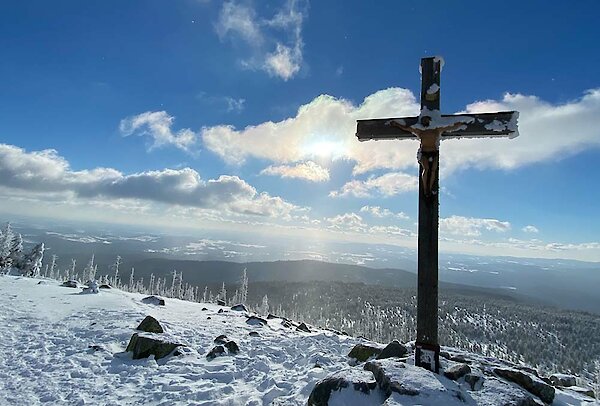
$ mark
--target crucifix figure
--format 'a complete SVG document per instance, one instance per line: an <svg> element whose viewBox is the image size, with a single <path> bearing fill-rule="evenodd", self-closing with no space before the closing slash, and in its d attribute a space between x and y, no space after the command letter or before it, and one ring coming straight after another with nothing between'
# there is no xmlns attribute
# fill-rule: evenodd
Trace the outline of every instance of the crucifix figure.
<svg viewBox="0 0 600 406"><path fill-rule="evenodd" d="M451 138L507 137L513 138L518 135L517 126L518 112L508 112L444 115L440 115L440 77L443 61L440 57L428 57L421 60L422 85L421 90L421 113L415 117L357 120L357 136L360 141L394 139L419 139L420 145L417 157L420 168L419 185L418 259L417 314L417 333L415 349L415 365L423 367L438 373L439 369L438 314L438 236L439 214L439 149L440 141Z"/></svg>

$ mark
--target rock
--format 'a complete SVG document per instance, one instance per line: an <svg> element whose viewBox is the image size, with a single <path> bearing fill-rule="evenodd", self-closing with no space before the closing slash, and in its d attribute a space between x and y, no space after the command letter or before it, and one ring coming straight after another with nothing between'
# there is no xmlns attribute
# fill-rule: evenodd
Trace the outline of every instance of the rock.
<svg viewBox="0 0 600 406"><path fill-rule="evenodd" d="M217 305L222 306L226 306L226 302L220 299L217 299Z"/></svg>
<svg viewBox="0 0 600 406"><path fill-rule="evenodd" d="M482 375L474 374L469 372L465 375L464 376L464 380L470 387L472 391L475 391L481 389L485 380L485 379ZM464 365L466 364L462 364L460 365Z"/></svg>
<svg viewBox="0 0 600 406"><path fill-rule="evenodd" d="M449 379L455 381L466 375L471 373L471 368L466 364L455 364L450 367L444 371L444 376L445 376Z"/></svg>
<svg viewBox="0 0 600 406"><path fill-rule="evenodd" d="M259 333L255 331L252 331L248 334L252 337L257 337L261 335Z"/></svg>
<svg viewBox="0 0 600 406"><path fill-rule="evenodd" d="M182 344L168 340L168 339L149 333L134 333L130 340L126 350L128 352L133 352L132 358L135 359L147 358L151 355L155 355L155 359L161 359L172 353L176 348L183 346Z"/></svg>
<svg viewBox="0 0 600 406"><path fill-rule="evenodd" d="M407 349L401 344L396 340L391 341L380 353L377 357L377 359L383 359L395 357L398 358L402 357L408 353Z"/></svg>
<svg viewBox="0 0 600 406"><path fill-rule="evenodd" d="M64 281L61 285L62 287L77 288L78 286L78 285L77 281L73 280L67 280L69 281Z"/></svg>
<svg viewBox="0 0 600 406"><path fill-rule="evenodd" d="M225 344L228 340L228 339L226 335L220 335L214 339L214 343L219 344Z"/></svg>
<svg viewBox="0 0 600 406"><path fill-rule="evenodd" d="M48 283L45 281L40 281L39 280L38 285L45 285Z"/></svg>
<svg viewBox="0 0 600 406"><path fill-rule="evenodd" d="M254 325L258 325L262 326L267 325L267 321L264 319L260 317L256 316L250 316L246 321L247 324Z"/></svg>
<svg viewBox="0 0 600 406"><path fill-rule="evenodd" d="M281 323L282 326L286 328L290 328L294 326L290 322L286 320L282 320Z"/></svg>
<svg viewBox="0 0 600 406"><path fill-rule="evenodd" d="M463 354L452 354L449 359L452 361L462 363L471 364L472 362L473 361L469 359Z"/></svg>
<svg viewBox="0 0 600 406"><path fill-rule="evenodd" d="M296 329L296 331L302 331L308 333L312 332L311 331L308 327L303 321Z"/></svg>
<svg viewBox="0 0 600 406"><path fill-rule="evenodd" d="M403 377L403 370L407 368L407 365L391 359L388 360L367 362L364 366L365 370L372 372L379 386L385 393L388 398L393 392L401 395L414 396L418 395L419 391L416 386L405 384Z"/></svg>
<svg viewBox="0 0 600 406"><path fill-rule="evenodd" d="M215 358L224 354L225 354L225 350L223 346L221 345L217 345L207 354L206 358L209 360L211 360Z"/></svg>
<svg viewBox="0 0 600 406"><path fill-rule="evenodd" d="M229 341L224 344L224 345L227 349L230 354L237 354L239 351L239 347L235 341Z"/></svg>
<svg viewBox="0 0 600 406"><path fill-rule="evenodd" d="M585 388L577 386L572 386L568 387L568 390L587 396L591 398L596 398L593 390L588 388Z"/></svg>
<svg viewBox="0 0 600 406"><path fill-rule="evenodd" d="M270 313L267 315L267 319L270 319L281 318L281 317L274 315Z"/></svg>
<svg viewBox="0 0 600 406"><path fill-rule="evenodd" d="M497 376L508 380L514 382L534 395L538 396L543 402L550 404L553 402L555 394L555 389L550 385L549 385L538 378L524 372L513 369L503 368L494 368L493 371Z"/></svg>
<svg viewBox="0 0 600 406"><path fill-rule="evenodd" d="M354 391L359 391L365 394L370 394L375 391L375 396L379 395L381 402L383 399L377 391L377 383L370 373L363 371L350 369L341 371L325 378L318 382L313 389L308 400L308 406L328 406L331 397L335 392Z"/></svg>
<svg viewBox="0 0 600 406"><path fill-rule="evenodd" d="M450 359L451 357L449 352L445 351L440 351L440 354L439 354L441 358Z"/></svg>
<svg viewBox="0 0 600 406"><path fill-rule="evenodd" d="M89 345L88 348L94 351L103 351L106 349L100 345Z"/></svg>
<svg viewBox="0 0 600 406"><path fill-rule="evenodd" d="M481 387L476 386L476 391L469 392L469 394L477 405L491 405L514 406L543 406L543 403L528 392L514 385L490 375Z"/></svg>
<svg viewBox="0 0 600 406"><path fill-rule="evenodd" d="M112 287L110 285L106 284L101 284L99 287L99 289L112 289Z"/></svg>
<svg viewBox="0 0 600 406"><path fill-rule="evenodd" d="M348 357L355 359L359 362L364 362L371 358L376 356L380 354L382 350L379 348L362 344L356 344L352 349L348 355Z"/></svg>
<svg viewBox="0 0 600 406"><path fill-rule="evenodd" d="M209 316L208 315L207 320L210 320L212 318Z"/></svg>
<svg viewBox="0 0 600 406"><path fill-rule="evenodd" d="M223 309L219 309L218 312L219 314L224 312Z"/></svg>
<svg viewBox="0 0 600 406"><path fill-rule="evenodd" d="M155 295L151 295L142 299L142 302L146 304L150 304L155 305L165 306L165 301L164 299L160 297Z"/></svg>
<svg viewBox="0 0 600 406"><path fill-rule="evenodd" d="M162 333L165 331L164 330L160 324L154 317L150 316L146 316L145 318L136 329L139 330L146 332L153 333Z"/></svg>
<svg viewBox="0 0 600 406"><path fill-rule="evenodd" d="M568 387L577 386L576 377L572 375L560 374L554 374L549 377L550 382L555 386Z"/></svg>
<svg viewBox="0 0 600 406"><path fill-rule="evenodd" d="M248 310L244 304L238 304L231 307L231 310L236 311L243 311L247 312Z"/></svg>
<svg viewBox="0 0 600 406"><path fill-rule="evenodd" d="M204 311L208 311L208 308L204 307L200 310Z"/></svg>

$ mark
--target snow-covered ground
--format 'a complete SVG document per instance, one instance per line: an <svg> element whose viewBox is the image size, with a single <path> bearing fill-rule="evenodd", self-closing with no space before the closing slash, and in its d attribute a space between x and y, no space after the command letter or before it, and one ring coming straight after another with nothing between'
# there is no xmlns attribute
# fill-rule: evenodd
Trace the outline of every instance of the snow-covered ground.
<svg viewBox="0 0 600 406"><path fill-rule="evenodd" d="M166 299L166 307L141 303L142 295L123 292L115 289L102 291L98 294L81 294L79 289L60 287L56 281L6 276L0 276L0 405L73 404L113 405L130 404L159 405L304 405L316 383L325 377L349 369L347 354L354 345L365 341L323 330L307 333L284 327L279 319L271 319L266 326L248 325L246 313L211 304L192 303L173 299ZM184 355L167 357L157 361L152 358L135 360L124 350L136 328L146 315L153 315L165 328L165 334L191 348ZM206 355L215 345L213 340L223 333L241 347L238 355L227 355L208 361ZM424 384L423 394L431 390L424 386L443 386L447 380L411 366L406 375L414 385ZM357 405L370 404L376 399L354 391L343 391L332 394L330 405ZM388 400L388 404L458 404L458 399L399 396ZM594 404L571 392L557 390L554 405L575 405ZM250 331L257 331L260 336L249 336ZM475 404L472 397L466 404Z"/></svg>

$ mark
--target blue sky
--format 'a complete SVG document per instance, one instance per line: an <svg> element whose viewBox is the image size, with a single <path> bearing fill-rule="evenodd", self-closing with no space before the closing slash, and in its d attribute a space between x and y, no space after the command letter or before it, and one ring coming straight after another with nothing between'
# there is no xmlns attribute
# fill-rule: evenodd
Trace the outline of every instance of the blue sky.
<svg viewBox="0 0 600 406"><path fill-rule="evenodd" d="M520 1L491 6L480 2L358 1L191 1L11 2L0 4L0 206L4 218L21 215L139 224L227 230L338 240L381 242L415 247L417 212L415 141L357 142L354 137L355 119L418 114L419 61L422 56L442 55L446 62L442 76L442 111L447 112L519 109L521 136L513 140L463 140L442 142L441 249L450 251L541 257L561 257L600 261L600 217L597 212L600 147L600 86L596 73L600 64L598 2Z"/></svg>

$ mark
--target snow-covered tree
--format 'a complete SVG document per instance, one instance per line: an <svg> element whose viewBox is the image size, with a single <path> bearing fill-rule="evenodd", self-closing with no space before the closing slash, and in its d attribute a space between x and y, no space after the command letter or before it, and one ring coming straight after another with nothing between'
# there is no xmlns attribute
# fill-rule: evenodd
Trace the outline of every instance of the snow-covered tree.
<svg viewBox="0 0 600 406"><path fill-rule="evenodd" d="M262 299L262 302L259 310L260 314L265 315L267 315L269 312L269 305L268 296L265 294Z"/></svg>
<svg viewBox="0 0 600 406"><path fill-rule="evenodd" d="M128 291L132 291L134 287L134 271L135 271L133 267L132 266L131 270L129 282L128 287Z"/></svg>
<svg viewBox="0 0 600 406"><path fill-rule="evenodd" d="M222 301L227 302L227 293L225 285L225 284L223 281L222 287L219 293L218 298L219 299L224 300Z"/></svg>
<svg viewBox="0 0 600 406"><path fill-rule="evenodd" d="M15 233L12 241L9 255L13 266L20 267L20 263L22 258L23 252L23 241L21 233Z"/></svg>
<svg viewBox="0 0 600 406"><path fill-rule="evenodd" d="M25 275L30 276L39 276L40 271L42 266L43 254L45 249L44 247L44 243L39 243L32 248L31 252L23 257L22 262L22 271Z"/></svg>
<svg viewBox="0 0 600 406"><path fill-rule="evenodd" d="M2 230L0 230L0 270L4 270L10 268L12 264L11 251L13 243L14 235L10 223L6 223L6 224Z"/></svg>
<svg viewBox="0 0 600 406"><path fill-rule="evenodd" d="M94 263L95 259L95 255L93 253L91 257L91 258L87 265L86 266L83 271L82 280L81 282L86 282L90 281L95 280L95 276L97 267Z"/></svg>
<svg viewBox="0 0 600 406"><path fill-rule="evenodd" d="M114 276L111 282L109 283L114 287L119 287L118 277L119 273L119 268L121 264L122 260L122 256L117 255L115 263L112 265L112 269L114 272Z"/></svg>
<svg viewBox="0 0 600 406"><path fill-rule="evenodd" d="M208 288L206 285L205 287L202 298L202 302L206 303L208 299Z"/></svg>
<svg viewBox="0 0 600 406"><path fill-rule="evenodd" d="M246 305L248 293L248 285L247 268L244 268L242 276L241 285L241 286L239 290L240 302Z"/></svg>

